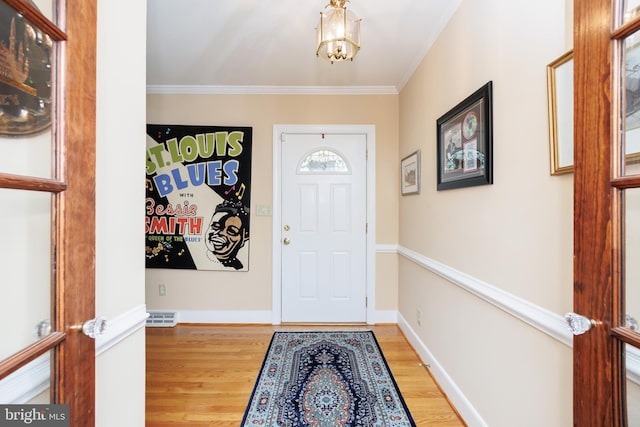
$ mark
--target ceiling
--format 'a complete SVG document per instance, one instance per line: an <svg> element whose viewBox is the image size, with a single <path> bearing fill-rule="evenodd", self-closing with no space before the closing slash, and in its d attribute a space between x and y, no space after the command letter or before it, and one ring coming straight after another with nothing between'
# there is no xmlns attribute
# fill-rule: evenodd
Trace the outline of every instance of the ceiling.
<svg viewBox="0 0 640 427"><path fill-rule="evenodd" d="M353 62L331 63L315 57L315 34L320 12L329 0L148 0L147 43L147 83L149 91L238 92L297 92L330 90L375 93L397 93L407 81L462 0L351 0L346 6L361 18L361 49Z"/></svg>

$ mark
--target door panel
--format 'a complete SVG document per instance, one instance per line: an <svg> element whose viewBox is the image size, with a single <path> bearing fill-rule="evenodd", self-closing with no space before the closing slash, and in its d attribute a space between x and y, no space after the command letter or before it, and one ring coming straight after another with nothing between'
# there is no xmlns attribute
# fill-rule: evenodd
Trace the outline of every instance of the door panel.
<svg viewBox="0 0 640 427"><path fill-rule="evenodd" d="M38 1L46 11L44 16L31 1L19 0L0 0L0 12L7 40L3 46L15 52L14 58L21 64L11 77L0 82L0 94L8 95L12 105L3 105L3 121L10 115L15 118L3 123L3 133L19 132L11 143L4 145L0 157L11 155L0 162L0 185L3 201L17 197L15 205L22 205L22 217L16 220L13 209L4 209L0 215L5 225L13 224L11 244L3 245L2 256L11 260L10 296L18 289L27 293L22 298L33 298L38 304L28 304L21 322L30 323L46 314L51 323L51 333L39 339L33 337L34 324L14 326L13 322L3 322L2 337L11 329L20 329L21 342L9 353L0 355L0 380L3 386L16 376L15 371L29 369L38 373L43 359L49 357L52 363L45 363L47 371L52 366L50 380L41 380L29 389L41 393L49 386L49 398L37 397L38 402L69 404L70 426L94 426L95 342L80 331L83 321L94 318L95 284L95 89L96 1L68 2L57 0L52 2ZM47 36L52 40L51 53L48 59L41 58L34 49L23 50L25 38L35 34L36 46L47 46ZM0 299L8 300L7 288L2 286ZM32 22L32 29L24 33L25 22ZM41 129L50 103L50 117ZM48 68L51 77L42 76ZM33 53L29 62L22 60ZM29 78L20 79L24 72Z"/></svg>
<svg viewBox="0 0 640 427"><path fill-rule="evenodd" d="M575 143L574 210L574 250L575 254L574 307L576 312L592 320L594 326L585 333L574 338L574 426L626 426L635 417L637 401L630 399L637 391L638 369L634 359L640 345L640 336L625 315L635 308L637 301L631 301L637 293L635 271L639 235L637 190L640 186L640 177L637 173L637 156L634 152L640 100L636 73L640 70L640 51L636 51L636 33L640 27L640 15L623 1L587 0L574 3L574 81L575 87L574 128Z"/></svg>
<svg viewBox="0 0 640 427"><path fill-rule="evenodd" d="M364 135L289 135L282 146L282 213L283 235L282 268L282 320L286 322L364 322L366 318L366 140Z"/></svg>
<svg viewBox="0 0 640 427"><path fill-rule="evenodd" d="M611 305L615 297L612 274L614 266L612 255L613 236L611 232L612 213L609 207L614 196L610 185L611 169L611 65L612 53L610 35L611 2L607 0L588 0L574 2L574 85L575 89L574 120L574 311L602 323L597 327L574 338L574 426L622 426L622 413L613 409L614 391L620 400L620 366L622 349L612 341L608 330L619 316L619 307Z"/></svg>

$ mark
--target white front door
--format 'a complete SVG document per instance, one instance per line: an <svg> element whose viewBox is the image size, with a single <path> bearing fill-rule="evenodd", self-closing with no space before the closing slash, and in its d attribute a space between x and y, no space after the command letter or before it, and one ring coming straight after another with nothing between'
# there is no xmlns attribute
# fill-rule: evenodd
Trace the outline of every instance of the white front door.
<svg viewBox="0 0 640 427"><path fill-rule="evenodd" d="M282 172L281 221L282 322L366 322L366 257L367 253L366 230L366 197L367 191L366 134L288 134L282 142Z"/></svg>

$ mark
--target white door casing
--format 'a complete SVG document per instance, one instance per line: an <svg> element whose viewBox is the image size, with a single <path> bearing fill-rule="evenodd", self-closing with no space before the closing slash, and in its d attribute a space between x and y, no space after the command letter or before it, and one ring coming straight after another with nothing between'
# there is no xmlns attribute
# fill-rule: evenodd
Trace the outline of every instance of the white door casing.
<svg viewBox="0 0 640 427"><path fill-rule="evenodd" d="M361 322L374 323L375 291L375 189L371 183L375 182L375 140L374 126L366 125L343 126L293 125L275 125L273 137L274 150L273 229L273 323L290 322ZM301 160L319 148L331 150L345 159L348 172L298 172ZM290 244L283 243L286 238Z"/></svg>

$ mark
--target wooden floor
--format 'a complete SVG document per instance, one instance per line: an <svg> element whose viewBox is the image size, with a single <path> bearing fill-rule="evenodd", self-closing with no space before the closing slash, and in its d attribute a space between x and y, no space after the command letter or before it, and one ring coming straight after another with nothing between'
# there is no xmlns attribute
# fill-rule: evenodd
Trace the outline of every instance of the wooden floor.
<svg viewBox="0 0 640 427"><path fill-rule="evenodd" d="M147 328L146 335L146 427L179 426L239 426L259 372L272 335L275 330L299 329L330 329L326 327L295 326L241 326L179 325L174 328ZM396 325L365 327L373 330L404 398L417 425L448 427L464 425L434 382L431 376Z"/></svg>

